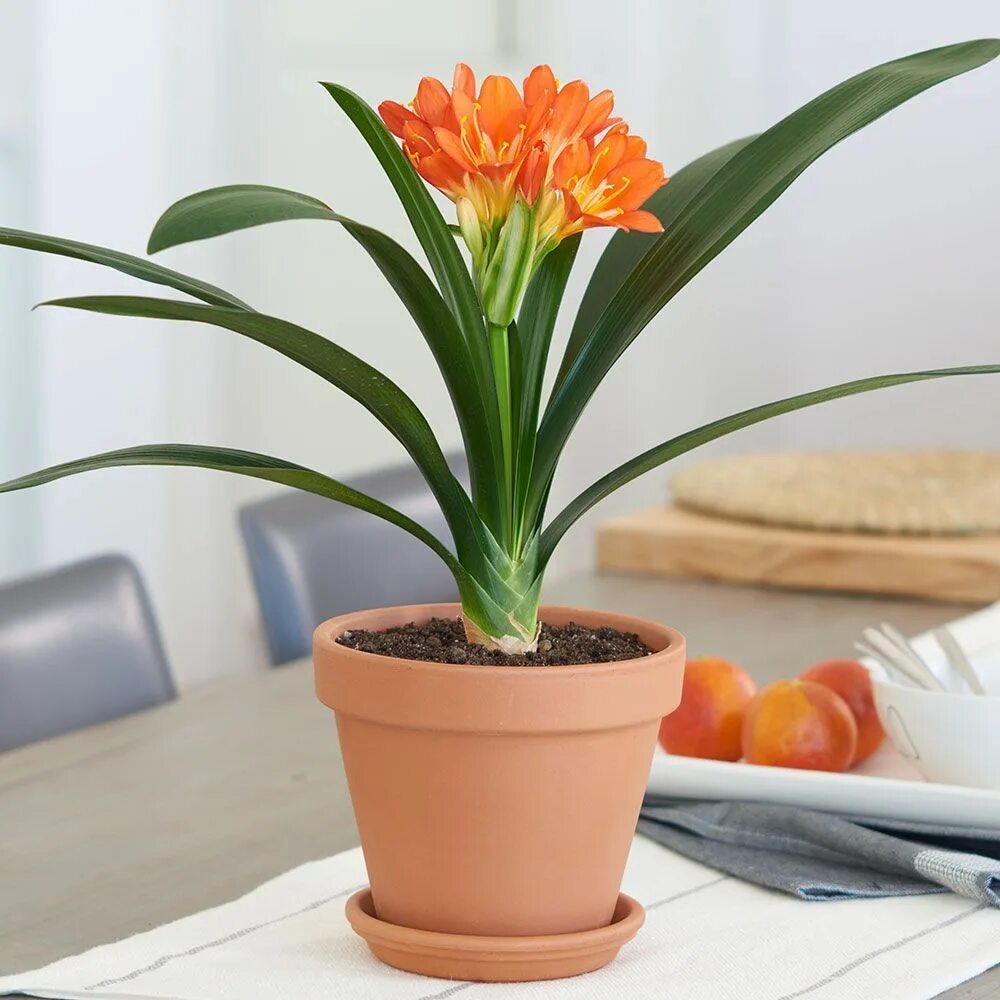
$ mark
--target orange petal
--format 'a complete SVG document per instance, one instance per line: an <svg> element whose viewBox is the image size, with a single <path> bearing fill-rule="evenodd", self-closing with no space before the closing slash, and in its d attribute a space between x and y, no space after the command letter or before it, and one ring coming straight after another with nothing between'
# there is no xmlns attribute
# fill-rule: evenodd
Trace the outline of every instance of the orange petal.
<svg viewBox="0 0 1000 1000"><path fill-rule="evenodd" d="M443 127L436 127L434 131L434 137L441 150L446 154L464 171L471 172L476 171L476 164L469 159L461 143L456 135Z"/></svg>
<svg viewBox="0 0 1000 1000"><path fill-rule="evenodd" d="M520 125L525 122L526 108L521 96L513 82L507 77L491 75L484 80L480 91L479 102L481 106L479 113L480 128L493 140L494 147L498 150L503 143L510 143L518 133Z"/></svg>
<svg viewBox="0 0 1000 1000"><path fill-rule="evenodd" d="M577 200L570 191L563 189L562 191L566 212L567 218L572 221L578 220L584 217L581 209Z"/></svg>
<svg viewBox="0 0 1000 1000"><path fill-rule="evenodd" d="M638 208L657 190L667 182L662 165L656 161L647 159L624 161L609 173L607 180L617 191L608 201L625 210Z"/></svg>
<svg viewBox="0 0 1000 1000"><path fill-rule="evenodd" d="M659 219L650 212L642 210L626 211L612 220L612 224L627 230L649 233L663 232L664 228Z"/></svg>
<svg viewBox="0 0 1000 1000"><path fill-rule="evenodd" d="M614 219L606 219L597 215L581 213L574 221L574 227L576 230L600 227L609 225L616 226L618 216Z"/></svg>
<svg viewBox="0 0 1000 1000"><path fill-rule="evenodd" d="M462 89L452 93L452 106L455 117L457 134L461 135L464 127L466 136L474 148L478 148L481 140L480 132L477 122L476 103L474 97L470 97Z"/></svg>
<svg viewBox="0 0 1000 1000"><path fill-rule="evenodd" d="M431 184L448 194L456 196L464 190L465 173L458 166L451 157L441 152L432 155L420 157L415 164L418 171L423 178Z"/></svg>
<svg viewBox="0 0 1000 1000"><path fill-rule="evenodd" d="M550 109L550 104L543 101L528 105L525 133L526 141L533 142L539 138L547 121Z"/></svg>
<svg viewBox="0 0 1000 1000"><path fill-rule="evenodd" d="M459 122L465 117L471 119L475 109L475 96L470 96L463 90L454 90L452 96L452 106Z"/></svg>
<svg viewBox="0 0 1000 1000"><path fill-rule="evenodd" d="M591 185L595 186L600 182L617 166L625 159L628 146L626 137L619 133L613 133L604 137L593 152L593 167L590 179Z"/></svg>
<svg viewBox="0 0 1000 1000"><path fill-rule="evenodd" d="M453 93L460 92L465 93L469 98L474 100L475 96L475 76L469 66L463 63L458 63L455 68L452 89Z"/></svg>
<svg viewBox="0 0 1000 1000"><path fill-rule="evenodd" d="M553 102L550 127L552 150L559 150L567 142L579 137L578 126L589 102L589 90L582 81L573 81L562 88L556 96Z"/></svg>
<svg viewBox="0 0 1000 1000"><path fill-rule="evenodd" d="M417 117L413 111L394 101L383 101L378 108L379 113L390 132L400 138L404 135L403 129L407 122Z"/></svg>
<svg viewBox="0 0 1000 1000"><path fill-rule="evenodd" d="M551 68L546 63L535 67L525 79L523 85L525 103L530 107L540 103L547 107L551 106L557 91L557 84Z"/></svg>
<svg viewBox="0 0 1000 1000"><path fill-rule="evenodd" d="M584 140L580 139L567 146L557 158L553 166L553 178L557 186L563 188L568 187L587 174L591 166L591 153L588 143Z"/></svg>
<svg viewBox="0 0 1000 1000"><path fill-rule="evenodd" d="M517 165L511 162L505 163L488 163L480 164L478 170L485 178L497 185L502 184L514 169Z"/></svg>
<svg viewBox="0 0 1000 1000"><path fill-rule="evenodd" d="M591 138L601 131L606 127L614 102L614 94L609 90L604 90L591 99L580 120L579 128L583 138Z"/></svg>
<svg viewBox="0 0 1000 1000"><path fill-rule="evenodd" d="M420 119L412 118L404 124L403 133L403 138L407 147L422 156L429 155L437 151L438 145L432 129Z"/></svg>
<svg viewBox="0 0 1000 1000"><path fill-rule="evenodd" d="M647 144L641 137L633 135L626 136L627 142L627 149L624 158L629 160L636 159L642 159L646 157L647 148Z"/></svg>
<svg viewBox="0 0 1000 1000"><path fill-rule="evenodd" d="M542 149L535 147L530 150L524 159L517 177L518 190L529 204L533 204L537 199L547 171L548 161L548 156Z"/></svg>
<svg viewBox="0 0 1000 1000"><path fill-rule="evenodd" d="M418 115L433 127L444 124L446 115L451 111L451 96L439 79L424 76L420 81L414 103L414 107Z"/></svg>

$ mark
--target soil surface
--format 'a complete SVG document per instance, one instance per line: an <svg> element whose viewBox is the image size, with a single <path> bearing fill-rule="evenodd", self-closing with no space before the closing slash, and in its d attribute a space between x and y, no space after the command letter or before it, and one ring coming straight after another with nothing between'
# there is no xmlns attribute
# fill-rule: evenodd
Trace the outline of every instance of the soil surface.
<svg viewBox="0 0 1000 1000"><path fill-rule="evenodd" d="M653 652L633 633L624 633L609 627L591 628L571 623L564 626L550 626L543 623L537 653L512 655L467 642L460 619L433 618L428 623L419 626L412 623L382 631L357 630L346 632L336 640L340 644L369 653L406 659L459 664L517 666L539 666L581 664L620 661L643 657Z"/></svg>

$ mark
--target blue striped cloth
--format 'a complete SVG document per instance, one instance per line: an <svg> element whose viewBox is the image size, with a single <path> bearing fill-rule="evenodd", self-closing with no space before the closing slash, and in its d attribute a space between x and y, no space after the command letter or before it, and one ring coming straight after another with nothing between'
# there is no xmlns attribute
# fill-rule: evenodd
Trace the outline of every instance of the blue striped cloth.
<svg viewBox="0 0 1000 1000"><path fill-rule="evenodd" d="M648 793L641 811L637 831L664 846L736 877L813 901L951 892L1000 909L1000 831L835 815L796 807L739 802L690 802Z"/></svg>

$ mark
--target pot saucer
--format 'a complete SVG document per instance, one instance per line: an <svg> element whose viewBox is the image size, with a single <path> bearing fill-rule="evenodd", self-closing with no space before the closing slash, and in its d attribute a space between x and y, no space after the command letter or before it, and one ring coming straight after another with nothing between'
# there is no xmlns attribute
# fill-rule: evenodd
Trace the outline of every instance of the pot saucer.
<svg viewBox="0 0 1000 1000"><path fill-rule="evenodd" d="M364 939L375 956L387 964L405 971L438 978L490 982L521 982L569 977L596 970L611 961L622 946L634 936L644 921L645 911L637 901L624 894L619 895L612 920L608 926L574 933L518 937L461 935L408 928L382 921L376 918L370 889L364 889L351 896L346 905L346 915L354 931Z"/></svg>

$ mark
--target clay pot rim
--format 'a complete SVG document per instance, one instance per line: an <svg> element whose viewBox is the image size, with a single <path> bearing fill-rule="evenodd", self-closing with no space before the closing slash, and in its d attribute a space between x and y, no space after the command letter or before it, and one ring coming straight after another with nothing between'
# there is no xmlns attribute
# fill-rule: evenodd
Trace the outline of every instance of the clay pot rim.
<svg viewBox="0 0 1000 1000"><path fill-rule="evenodd" d="M654 653L641 657L607 662L537 666L454 664L387 656L355 649L336 643L336 639L345 632L365 628L368 620L377 619L376 629L388 627L384 623L385 616L398 617L400 625L410 621L426 621L433 617L459 617L460 605L456 603L430 603L415 605L404 605L352 612L329 619L320 624L314 632L314 649L336 649L337 655L356 662L376 660L386 666L391 665L454 678L461 675L482 677L485 672L496 678L549 678L582 675L596 677L610 673L637 672L651 667L661 654L671 649L684 648L684 638L677 630L641 617L612 612L558 605L544 605L539 608L539 617L544 622L549 615L592 627L607 625L620 631L636 632Z"/></svg>
<svg viewBox="0 0 1000 1000"><path fill-rule="evenodd" d="M676 707L680 687L664 679L682 673L686 650L683 637L674 630L640 618L573 608L542 607L541 617L558 625L572 621L591 626L609 626L636 632L655 652L637 659L599 663L537 667L452 664L398 658L352 649L334 641L344 630L358 628L386 628L412 621L425 621L434 616L457 616L457 603L404 606L353 613L322 623L314 634L314 675L317 698L339 715L418 730L510 734L600 731L644 724L660 718Z"/></svg>

